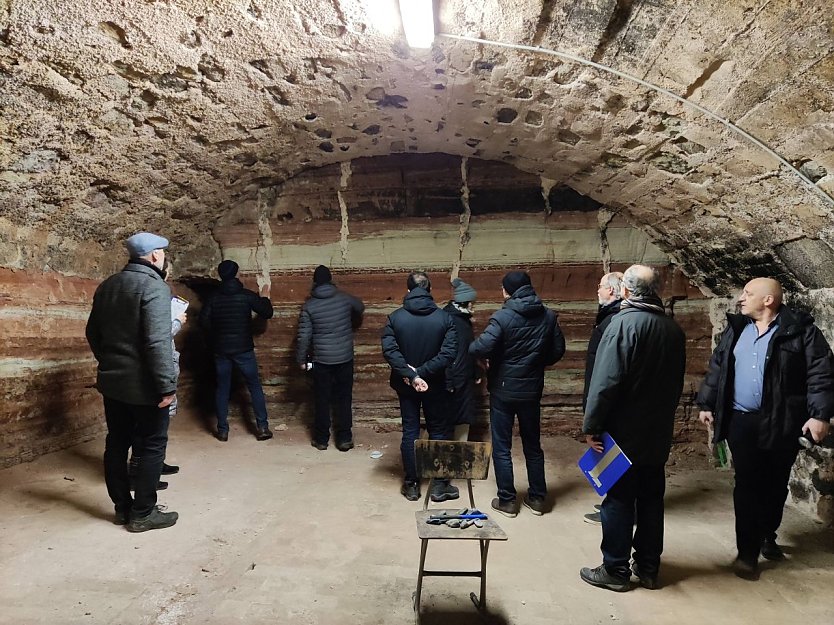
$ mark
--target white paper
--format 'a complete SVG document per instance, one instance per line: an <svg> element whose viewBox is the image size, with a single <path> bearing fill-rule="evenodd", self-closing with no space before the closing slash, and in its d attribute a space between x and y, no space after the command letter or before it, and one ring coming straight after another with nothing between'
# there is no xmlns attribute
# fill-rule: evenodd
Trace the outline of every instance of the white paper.
<svg viewBox="0 0 834 625"><path fill-rule="evenodd" d="M171 302L171 315L172 321L178 317L178 316L186 311L190 303L186 300L177 296L173 296Z"/></svg>

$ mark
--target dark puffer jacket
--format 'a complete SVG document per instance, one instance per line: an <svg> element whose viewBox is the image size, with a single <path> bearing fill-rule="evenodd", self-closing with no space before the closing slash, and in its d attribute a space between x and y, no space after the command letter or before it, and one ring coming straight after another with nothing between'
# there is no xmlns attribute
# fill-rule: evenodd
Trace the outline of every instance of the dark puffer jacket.
<svg viewBox="0 0 834 625"><path fill-rule="evenodd" d="M443 309L451 318L454 324L458 339L457 352L454 362L447 368L446 376L448 389L460 389L476 379L479 372L474 359L469 353L469 345L474 341L474 334L471 315L463 312L456 307L450 301Z"/></svg>
<svg viewBox="0 0 834 625"><path fill-rule="evenodd" d="M597 435L607 431L635 465L664 465L668 458L672 440L675 415L682 391L685 366L685 335L675 321L664 314L658 298L658 312L637 308L625 308L612 318L600 341L589 390L583 428L585 434Z"/></svg>
<svg viewBox="0 0 834 625"><path fill-rule="evenodd" d="M810 418L829 420L834 414L834 357L826 340L809 314L782 306L779 311L778 328L769 343L764 373L759 448L770 449L796 446L803 425ZM750 321L745 315L727 314L728 324L711 358L708 370L695 402L701 409L712 411L714 419L715 443L726 438L733 402L735 361L733 350L743 330Z"/></svg>
<svg viewBox="0 0 834 625"><path fill-rule="evenodd" d="M457 352L458 339L452 318L437 306L431 296L425 289L418 287L411 290L404 299L403 306L390 314L382 333L382 348L384 357L391 367L390 385L399 393L417 393L411 387L403 382L403 377L413 380L417 375L429 384L430 390L446 388L445 371L454 360ZM415 372L408 365L415 367Z"/></svg>
<svg viewBox="0 0 834 625"><path fill-rule="evenodd" d="M231 355L243 353L254 349L251 312L254 312L264 319L271 319L274 313L270 300L244 288L241 282L236 277L228 280L223 280L218 292L213 295L204 306L200 315L201 326L208 334L212 349L216 354Z"/></svg>
<svg viewBox="0 0 834 625"><path fill-rule="evenodd" d="M589 341L587 351L582 405L584 410L587 400L588 391L596 357L596 353L602 336L604 332L611 320L612 316L620 311L621 299L617 299L612 302L599 308L591 335Z"/></svg>
<svg viewBox="0 0 834 625"><path fill-rule="evenodd" d="M365 306L360 300L329 283L316 286L312 289L311 296L303 305L299 318L296 359L299 364L304 364L310 361L328 365L343 364L354 359L353 327L359 323Z"/></svg>
<svg viewBox="0 0 834 625"><path fill-rule="evenodd" d="M96 290L91 311L86 328L86 337L92 351L98 362L97 387L103 396L134 405L155 405L165 396L176 392L177 377L174 368L171 326L171 292L158 270L143 260L132 261L120 272L106 279Z"/></svg>
<svg viewBox="0 0 834 625"><path fill-rule="evenodd" d="M469 347L470 355L479 359L489 359L488 388L491 394L503 401L529 401L541 399L544 382L544 369L560 360L565 352L565 340L558 323L556 314L544 306L531 285L526 285L517 289L500 310L494 313L483 333Z"/></svg>

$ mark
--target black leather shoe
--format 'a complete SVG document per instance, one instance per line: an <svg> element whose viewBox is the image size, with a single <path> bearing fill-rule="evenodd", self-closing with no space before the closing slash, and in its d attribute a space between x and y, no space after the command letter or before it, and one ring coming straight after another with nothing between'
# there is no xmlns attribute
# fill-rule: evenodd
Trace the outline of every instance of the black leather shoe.
<svg viewBox="0 0 834 625"><path fill-rule="evenodd" d="M776 543L775 539L766 539L762 542L761 549L761 554L765 559L773 561L785 560L785 555L780 546Z"/></svg>
<svg viewBox="0 0 834 625"><path fill-rule="evenodd" d="M314 440L315 441L311 441L311 446L321 451L328 449L328 444L326 443L321 443Z"/></svg>
<svg viewBox="0 0 834 625"><path fill-rule="evenodd" d="M401 493L407 500L412 501L416 501L420 499L420 488L419 483L413 482L404 482L401 488Z"/></svg>
<svg viewBox="0 0 834 625"><path fill-rule="evenodd" d="M228 431L218 431L216 434L217 441L218 440L222 442L227 442L228 440Z"/></svg>
<svg viewBox="0 0 834 625"><path fill-rule="evenodd" d="M737 577L751 581L755 581L759 579L759 574L758 563L750 561L737 557L732 564L732 568L734 573Z"/></svg>
<svg viewBox="0 0 834 625"><path fill-rule="evenodd" d="M653 590L658 589L658 581L656 575L652 576L645 573L640 569L639 565L635 562L632 566L632 573L638 578L640 586L646 589Z"/></svg>
<svg viewBox="0 0 834 625"><path fill-rule="evenodd" d="M273 432L267 427L265 428L259 428L256 435L256 439L259 441L264 441L273 438Z"/></svg>
<svg viewBox="0 0 834 625"><path fill-rule="evenodd" d="M148 530L166 528L174 525L178 519L178 513L174 512L161 512L158 507L155 507L150 514L143 518L132 519L127 524L126 529L131 532L143 532Z"/></svg>
<svg viewBox="0 0 834 625"><path fill-rule="evenodd" d="M342 452L346 452L354 448L354 444L352 440L348 440L336 443L336 448Z"/></svg>
<svg viewBox="0 0 834 625"><path fill-rule="evenodd" d="M628 577L622 578L613 576L608 573L604 565L601 565L593 569L589 568L582 568L580 571L580 576L582 580L591 585L617 592L624 592L631 589L631 585Z"/></svg>
<svg viewBox="0 0 834 625"><path fill-rule="evenodd" d="M181 468L177 465L170 465L166 463L163 463L161 474L164 475L170 475L178 473Z"/></svg>
<svg viewBox="0 0 834 625"><path fill-rule="evenodd" d="M459 498L459 489L451 484L444 482L438 482L436 480L432 487L430 498L434 502L440 502L457 499Z"/></svg>
<svg viewBox="0 0 834 625"><path fill-rule="evenodd" d="M129 517L129 513L122 511L116 511L113 522L116 525L120 525L122 526L127 525L130 519Z"/></svg>

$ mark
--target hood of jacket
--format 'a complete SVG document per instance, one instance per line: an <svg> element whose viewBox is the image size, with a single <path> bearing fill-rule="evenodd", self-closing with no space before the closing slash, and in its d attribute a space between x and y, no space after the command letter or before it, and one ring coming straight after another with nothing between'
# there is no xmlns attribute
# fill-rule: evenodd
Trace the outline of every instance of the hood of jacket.
<svg viewBox="0 0 834 625"><path fill-rule="evenodd" d="M338 290L336 286L331 283L327 283L325 284L317 285L312 288L311 293L312 297L319 299L326 299L332 297Z"/></svg>
<svg viewBox="0 0 834 625"><path fill-rule="evenodd" d="M467 312L462 311L455 306L453 302L449 301L443 309L443 310L453 317L457 317L466 320L471 323L472 318L472 314Z"/></svg>
<svg viewBox="0 0 834 625"><path fill-rule="evenodd" d="M544 306L541 300L531 285L524 285L516 290L510 298L504 302L504 307L514 311L525 317L535 317L541 315L544 310Z"/></svg>
<svg viewBox="0 0 834 625"><path fill-rule="evenodd" d="M237 293L243 290L243 285L238 278L232 278L227 280L223 280L220 288L220 292L224 294L230 294Z"/></svg>
<svg viewBox="0 0 834 625"><path fill-rule="evenodd" d="M403 308L411 314L420 315L428 315L438 308L429 292L420 287L414 287L405 297L403 301Z"/></svg>

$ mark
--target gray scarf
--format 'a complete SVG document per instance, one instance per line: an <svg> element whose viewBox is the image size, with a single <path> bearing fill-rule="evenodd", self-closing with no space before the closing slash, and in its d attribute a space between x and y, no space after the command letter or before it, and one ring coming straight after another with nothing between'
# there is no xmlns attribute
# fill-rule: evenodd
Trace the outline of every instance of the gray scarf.
<svg viewBox="0 0 834 625"><path fill-rule="evenodd" d="M665 310L661 299L655 294L650 294L639 296L632 294L628 299L624 299L620 306L621 310L629 308L635 308L661 314L665 314Z"/></svg>

